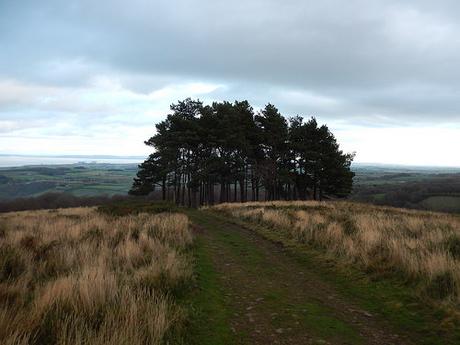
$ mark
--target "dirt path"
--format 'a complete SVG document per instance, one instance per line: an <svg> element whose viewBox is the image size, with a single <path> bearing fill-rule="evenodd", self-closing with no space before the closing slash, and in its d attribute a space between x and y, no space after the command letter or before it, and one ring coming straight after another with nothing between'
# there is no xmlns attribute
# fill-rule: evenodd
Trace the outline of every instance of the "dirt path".
<svg viewBox="0 0 460 345"><path fill-rule="evenodd" d="M386 323L345 299L319 277L286 253L283 248L263 238L259 235L229 222L213 213L204 211L189 213L192 220L202 241L203 250L207 253L217 274L219 284L224 297L225 306L229 311L229 321L235 344L376 344L380 345L401 344L411 344L408 340L396 335Z"/></svg>

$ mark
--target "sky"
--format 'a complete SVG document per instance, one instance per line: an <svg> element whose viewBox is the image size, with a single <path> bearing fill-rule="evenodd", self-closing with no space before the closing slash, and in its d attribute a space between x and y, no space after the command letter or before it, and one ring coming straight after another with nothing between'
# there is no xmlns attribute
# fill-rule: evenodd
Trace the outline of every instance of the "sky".
<svg viewBox="0 0 460 345"><path fill-rule="evenodd" d="M315 1L305 0L166 0L79 0L0 0L0 154L147 155L152 150L142 143L155 133L154 124L164 119L168 113L170 104L187 97L198 98L205 102L247 99L257 111L269 102L276 105L285 116L314 116L332 130L345 152L356 152L355 161L415 165L460 166L460 1L332 0Z"/></svg>

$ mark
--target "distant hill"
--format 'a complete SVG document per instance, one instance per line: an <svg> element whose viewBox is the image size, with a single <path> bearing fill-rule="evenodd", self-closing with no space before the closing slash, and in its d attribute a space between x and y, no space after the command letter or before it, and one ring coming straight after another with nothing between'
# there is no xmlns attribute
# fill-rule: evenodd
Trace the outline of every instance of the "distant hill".
<svg viewBox="0 0 460 345"><path fill-rule="evenodd" d="M353 169L356 174L354 181L354 189L350 199L357 201L390 206L456 213L460 213L460 168L448 167L413 167L407 166L354 164Z"/></svg>

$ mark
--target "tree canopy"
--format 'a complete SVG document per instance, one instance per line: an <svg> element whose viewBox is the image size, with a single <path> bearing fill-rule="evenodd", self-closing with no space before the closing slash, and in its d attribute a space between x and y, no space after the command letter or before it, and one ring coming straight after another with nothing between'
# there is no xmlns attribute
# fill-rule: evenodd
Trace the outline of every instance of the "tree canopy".
<svg viewBox="0 0 460 345"><path fill-rule="evenodd" d="M342 152L334 136L326 125L319 126L314 116L306 121L300 115L287 120L274 105L268 104L257 113L247 101L223 102L215 102L211 105L205 105L199 100L186 99L170 106L171 112L164 121L156 124L156 133L144 143L153 148L153 153L140 165L130 193L134 195L145 195L155 192L161 193L162 199L190 206L236 201L278 200L338 198L347 196L351 192L354 173L349 169L354 155Z"/></svg>

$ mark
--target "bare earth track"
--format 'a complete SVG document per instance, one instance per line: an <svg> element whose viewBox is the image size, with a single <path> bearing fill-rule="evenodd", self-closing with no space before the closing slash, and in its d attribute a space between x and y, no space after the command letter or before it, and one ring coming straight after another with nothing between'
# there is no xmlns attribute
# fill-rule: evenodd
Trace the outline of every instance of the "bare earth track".
<svg viewBox="0 0 460 345"><path fill-rule="evenodd" d="M229 310L229 321L234 344L373 344L377 345L404 344L413 344L406 337L396 334L385 321L361 308L338 293L334 288L315 273L286 253L283 247L265 239L256 233L228 221L208 211L189 213L197 233L217 275L217 282L222 291L225 308Z"/></svg>

